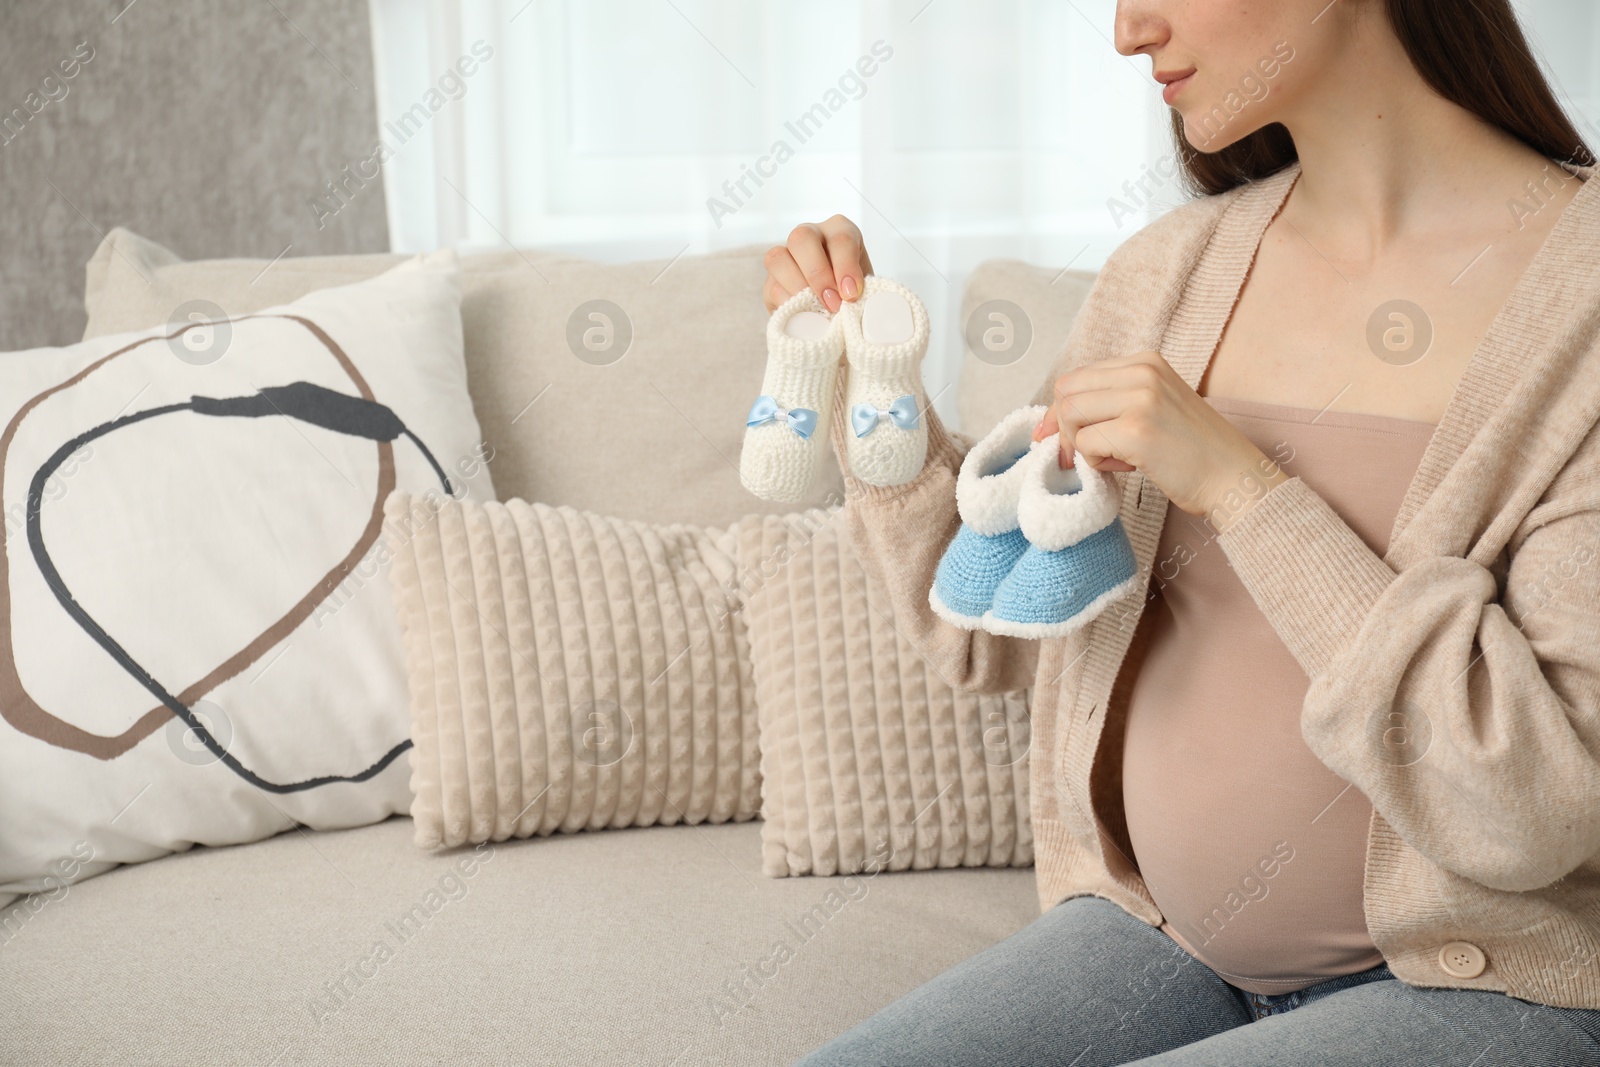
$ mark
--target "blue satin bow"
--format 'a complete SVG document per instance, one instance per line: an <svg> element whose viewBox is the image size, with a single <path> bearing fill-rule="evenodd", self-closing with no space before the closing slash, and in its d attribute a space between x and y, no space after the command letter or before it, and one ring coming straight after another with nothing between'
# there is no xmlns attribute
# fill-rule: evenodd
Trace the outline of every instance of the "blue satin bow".
<svg viewBox="0 0 1600 1067"><path fill-rule="evenodd" d="M803 438L809 438L815 430L819 414L815 410L800 408L780 409L772 396L763 394L757 398L750 410L747 420L747 426L752 427L773 421L780 417L784 418L796 434Z"/></svg>
<svg viewBox="0 0 1600 1067"><path fill-rule="evenodd" d="M859 438L871 431L882 418L888 418L901 429L912 430L918 426L918 408L914 395L907 394L894 399L886 409L881 409L870 403L858 403L852 406L850 416L855 435Z"/></svg>

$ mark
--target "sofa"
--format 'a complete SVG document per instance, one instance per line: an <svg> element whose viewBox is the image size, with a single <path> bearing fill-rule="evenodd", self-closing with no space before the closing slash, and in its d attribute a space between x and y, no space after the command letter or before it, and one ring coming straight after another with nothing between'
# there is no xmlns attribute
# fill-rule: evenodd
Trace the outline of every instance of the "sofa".
<svg viewBox="0 0 1600 1067"><path fill-rule="evenodd" d="M416 847L410 818L401 813L371 826L319 831L296 825L256 843L195 848L113 870L0 912L0 1062L11 1064L320 1064L325 1063L784 1064L1038 916L1031 868L957 865L774 878L762 864L761 818L569 832L432 849ZM619 365L614 395L630 397L659 453L641 460L637 442L547 441L549 460L495 480L545 502L649 521L727 523L746 513L784 510L743 493L726 456L736 456L744 409L761 378L760 248L745 248L657 263L565 265L595 291L634 309L642 351ZM960 431L976 436L1029 397L1059 351L1093 274L991 260L966 279L958 322L934 325L965 337L957 400ZM115 230L88 266L89 334L152 326L150 308L215 297L224 276L255 277L227 299L229 313L278 304L337 277L369 277L401 257L328 257L313 261L185 263L155 243ZM513 318L539 315L537 287L465 308L468 354ZM469 382L485 428L529 401L477 376ZM540 254L521 251L466 256L465 271L540 271ZM117 270L137 272L146 287L113 292ZM821 479L820 494L840 484L836 468Z"/></svg>

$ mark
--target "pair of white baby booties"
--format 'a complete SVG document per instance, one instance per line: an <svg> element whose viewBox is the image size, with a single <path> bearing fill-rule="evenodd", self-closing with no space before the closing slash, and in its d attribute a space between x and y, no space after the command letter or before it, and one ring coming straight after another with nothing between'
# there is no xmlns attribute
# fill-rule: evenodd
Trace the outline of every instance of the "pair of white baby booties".
<svg viewBox="0 0 1600 1067"><path fill-rule="evenodd" d="M748 413L740 466L743 487L763 499L791 503L803 500L815 482L834 417L851 419L845 435L848 467L856 479L873 486L895 486L912 481L925 465L927 438L920 367L928 346L929 322L925 306L906 286L871 274L864 279L862 296L831 315L810 287L800 291L772 312L766 330L768 357L760 393ZM844 413L832 411L840 363L848 365Z"/></svg>
<svg viewBox="0 0 1600 1067"><path fill-rule="evenodd" d="M1031 405L1012 412L968 451L958 473L956 494L961 526L942 557L927 597L935 613L956 626L1033 639L1059 637L1079 629L1138 586L1137 562L1119 516L1120 493L1110 474L1093 469L1076 449L1071 467L1059 467L1060 433L1035 441L1031 435L1049 408ZM842 361L847 364L845 411L851 423L844 435L849 470L859 481L876 486L902 485L916 478L926 461L927 429L922 417L920 371L930 335L927 311L911 290L890 280L871 275L864 281L862 298L830 316L810 288L801 290L773 312L767 326L768 361L759 395L748 413L740 469L743 486L763 499L797 503L811 490L829 440L837 375Z"/></svg>

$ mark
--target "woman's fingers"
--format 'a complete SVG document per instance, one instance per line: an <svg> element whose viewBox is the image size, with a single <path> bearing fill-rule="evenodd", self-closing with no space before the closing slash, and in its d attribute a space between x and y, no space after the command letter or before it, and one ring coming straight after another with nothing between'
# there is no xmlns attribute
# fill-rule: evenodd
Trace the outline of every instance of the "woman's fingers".
<svg viewBox="0 0 1600 1067"><path fill-rule="evenodd" d="M775 246L766 253L764 263L768 271L768 280L763 292L769 313L796 293L807 287L806 279L787 246Z"/></svg>
<svg viewBox="0 0 1600 1067"><path fill-rule="evenodd" d="M1081 453L1090 466L1100 471L1130 471L1137 468L1118 456L1129 454L1123 446L1128 442L1119 440L1125 438L1126 420L1115 415L1078 426L1071 437L1063 430L1059 442L1057 460L1058 466L1064 469L1074 464L1074 451ZM1072 420L1057 415L1057 421L1065 424Z"/></svg>
<svg viewBox="0 0 1600 1067"><path fill-rule="evenodd" d="M1122 414L1122 399L1118 393L1108 390L1099 390L1060 399L1052 406L1064 449L1070 458L1071 449L1075 448L1088 456L1108 456L1121 451L1108 436L1104 425Z"/></svg>
<svg viewBox="0 0 1600 1067"><path fill-rule="evenodd" d="M1062 467L1071 466L1073 449L1083 453L1093 466L1102 470L1129 470L1134 469L1116 456L1129 454L1118 442L1115 421L1123 412L1126 405L1126 396L1114 390L1095 390L1058 398L1050 407L1033 434L1034 440L1040 440L1058 432L1060 436L1059 462Z"/></svg>
<svg viewBox="0 0 1600 1067"><path fill-rule="evenodd" d="M1069 442L1072 438L1072 430L1062 426L1058 414L1058 407L1062 413L1070 412L1071 397L1085 389L1084 376L1088 368L1077 368L1067 374L1059 377L1053 383L1051 399L1046 413L1032 433L1033 440L1037 441L1065 429L1064 436ZM1093 387L1101 389L1111 387L1115 383L1103 377L1105 372L1099 368L1094 370L1102 376Z"/></svg>
<svg viewBox="0 0 1600 1067"><path fill-rule="evenodd" d="M1105 472L1132 471L1137 469L1135 466L1115 457L1106 457L1097 459L1086 452L1085 457L1091 468ZM1066 453L1059 459L1059 465L1064 469L1073 463L1070 453Z"/></svg>
<svg viewBox="0 0 1600 1067"><path fill-rule="evenodd" d="M792 229L785 244L769 249L764 260L769 276L763 287L763 299L769 313L801 289L810 287L830 314L838 311L843 300L856 300L864 289L864 277L873 272L859 228L846 217L836 214L821 224L803 223Z"/></svg>
<svg viewBox="0 0 1600 1067"><path fill-rule="evenodd" d="M787 247L806 283L820 299L830 314L838 311L841 299L836 287L835 274L820 225L804 223L796 227L789 235Z"/></svg>
<svg viewBox="0 0 1600 1067"><path fill-rule="evenodd" d="M762 298L764 307L769 315L779 306L786 301L789 295L779 286L774 278L769 274L764 281L762 289Z"/></svg>
<svg viewBox="0 0 1600 1067"><path fill-rule="evenodd" d="M833 271L835 286L840 298L853 301L861 295L864 277L872 272L858 227L846 217L836 214L820 226Z"/></svg>
<svg viewBox="0 0 1600 1067"><path fill-rule="evenodd" d="M1167 390L1173 383L1182 384L1181 380L1165 361L1154 353L1137 353L1131 356L1103 360L1077 367L1056 379L1053 389L1053 396L1057 401L1089 392L1104 390L1144 391L1153 393Z"/></svg>
<svg viewBox="0 0 1600 1067"><path fill-rule="evenodd" d="M1177 380L1176 374L1157 352L1148 351L1103 360L1074 368L1054 381L1050 409L1032 433L1035 441L1060 432L1065 465L1071 461L1071 450L1074 446L1093 462L1097 456L1108 457L1108 464L1094 463L1099 470L1134 470L1114 455L1121 451L1110 436L1110 428L1095 425L1107 422L1138 408L1146 408L1170 391L1170 380ZM1086 443L1077 439L1085 427L1094 431L1095 437Z"/></svg>

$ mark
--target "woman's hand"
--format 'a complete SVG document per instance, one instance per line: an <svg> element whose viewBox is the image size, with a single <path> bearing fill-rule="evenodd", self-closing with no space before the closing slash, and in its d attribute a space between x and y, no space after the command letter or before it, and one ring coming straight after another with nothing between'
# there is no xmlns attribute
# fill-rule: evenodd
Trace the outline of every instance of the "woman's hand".
<svg viewBox="0 0 1600 1067"><path fill-rule="evenodd" d="M863 279L873 272L858 227L843 215L836 215L819 224L801 223L789 234L787 244L773 247L764 255L768 276L763 286L763 300L769 314L800 290L809 287L816 293L830 314L838 312L843 300L856 300L862 291Z"/></svg>
<svg viewBox="0 0 1600 1067"><path fill-rule="evenodd" d="M1190 387L1157 352L1147 351L1081 366L1056 379L1054 399L1033 435L1036 441L1061 431L1061 467L1071 466L1074 447L1098 471L1140 470L1182 511L1210 520L1219 533L1243 514L1258 499L1289 476Z"/></svg>

